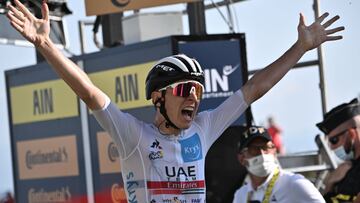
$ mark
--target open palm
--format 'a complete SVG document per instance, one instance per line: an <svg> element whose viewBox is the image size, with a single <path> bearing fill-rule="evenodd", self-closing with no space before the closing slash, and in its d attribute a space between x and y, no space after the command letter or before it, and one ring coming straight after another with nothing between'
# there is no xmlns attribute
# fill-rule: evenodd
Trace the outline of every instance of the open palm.
<svg viewBox="0 0 360 203"><path fill-rule="evenodd" d="M298 28L298 39L305 51L307 51L315 48L322 44L323 42L337 40L342 39L342 36L332 36L330 35L338 32L345 29L344 28L343 26L331 29L325 30L332 24L339 19L339 16L335 16L329 20L322 24L321 24L324 20L329 14L328 13L324 13L324 14L316 19L316 21L309 26L306 26L304 17L301 13Z"/></svg>
<svg viewBox="0 0 360 203"><path fill-rule="evenodd" d="M47 4L45 3L42 4L42 14L43 18L41 19L36 18L22 3L17 0L15 0L15 5L16 3L17 8L9 4L9 11L6 16L9 18L11 25L29 41L36 46L42 43L45 39L49 37L50 30L49 17L49 10Z"/></svg>

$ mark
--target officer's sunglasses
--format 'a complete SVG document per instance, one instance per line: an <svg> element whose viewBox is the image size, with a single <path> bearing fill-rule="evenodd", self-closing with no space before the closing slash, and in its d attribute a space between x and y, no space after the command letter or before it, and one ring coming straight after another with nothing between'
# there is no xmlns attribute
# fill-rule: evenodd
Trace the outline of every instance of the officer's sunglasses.
<svg viewBox="0 0 360 203"><path fill-rule="evenodd" d="M344 130L340 132L329 138L328 137L329 142L333 145L335 145L339 142L340 138L340 136L344 135L349 129L345 129L347 130ZM351 127L353 128L349 128L351 129L355 129L357 127Z"/></svg>
<svg viewBox="0 0 360 203"><path fill-rule="evenodd" d="M268 144L260 146L254 145L249 145L249 146L244 148L242 151L243 152L247 151L249 154L254 155L258 154L260 151L264 151L264 152L268 153L270 150L275 149L275 145L273 144Z"/></svg>
<svg viewBox="0 0 360 203"><path fill-rule="evenodd" d="M196 96L199 101L202 97L204 87L203 86L201 83L194 81L183 81L185 82L180 82L174 83L163 88L159 89L159 91L161 91L165 90L170 87L172 88L172 93L174 96L178 96L186 98L187 97L191 95L189 94L195 93Z"/></svg>

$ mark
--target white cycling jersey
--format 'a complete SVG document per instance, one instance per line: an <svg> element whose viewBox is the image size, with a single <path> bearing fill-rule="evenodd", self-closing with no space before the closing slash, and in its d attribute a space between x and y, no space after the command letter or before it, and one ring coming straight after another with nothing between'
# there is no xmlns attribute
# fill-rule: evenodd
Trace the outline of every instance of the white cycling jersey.
<svg viewBox="0 0 360 203"><path fill-rule="evenodd" d="M206 202L205 197L206 192L205 181L205 157L210 147L223 132L245 111L248 106L244 100L241 90L238 90L214 110L201 112L195 118L190 128L181 131L180 135L164 135L160 134L156 126L141 121L130 115L119 110L109 99L104 108L98 111L94 111L94 115L100 124L111 136L114 141L117 145L120 156L122 175L124 183L124 188L129 202L134 203L164 203L175 202L198 203Z"/></svg>

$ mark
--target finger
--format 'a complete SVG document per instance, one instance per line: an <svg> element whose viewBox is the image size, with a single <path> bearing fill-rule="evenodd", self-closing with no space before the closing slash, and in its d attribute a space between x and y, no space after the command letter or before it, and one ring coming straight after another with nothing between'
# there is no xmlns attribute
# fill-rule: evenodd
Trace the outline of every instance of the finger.
<svg viewBox="0 0 360 203"><path fill-rule="evenodd" d="M339 15L335 16L323 24L323 27L327 28L328 27L331 25L341 17L337 16Z"/></svg>
<svg viewBox="0 0 360 203"><path fill-rule="evenodd" d="M326 34L328 35L341 31L345 29L343 26L341 27L339 27L328 30L326 30Z"/></svg>
<svg viewBox="0 0 360 203"><path fill-rule="evenodd" d="M29 18L33 18L33 16L29 10L18 0L14 0L15 3L19 9L25 16Z"/></svg>
<svg viewBox="0 0 360 203"><path fill-rule="evenodd" d="M49 19L49 9L47 4L45 0L44 0L42 4L42 10L41 8L42 14L42 16L43 20L48 21Z"/></svg>
<svg viewBox="0 0 360 203"><path fill-rule="evenodd" d="M17 24L13 21L10 21L10 23L12 26L13 27L19 32L22 33L23 32L23 28Z"/></svg>
<svg viewBox="0 0 360 203"><path fill-rule="evenodd" d="M24 19L24 15L18 10L14 7L10 5L8 6L10 7L8 7L11 12L12 12L15 17L22 21L26 20Z"/></svg>
<svg viewBox="0 0 360 203"><path fill-rule="evenodd" d="M326 41L332 41L339 40L343 38L342 36L327 36L326 39Z"/></svg>
<svg viewBox="0 0 360 203"><path fill-rule="evenodd" d="M11 21L15 22L17 24L22 27L23 27L24 23L24 22L20 20L16 17L12 14L14 13L9 12L8 11L7 16L10 20Z"/></svg>
<svg viewBox="0 0 360 203"><path fill-rule="evenodd" d="M319 17L316 21L317 22L321 23L329 14L330 13L326 12L324 14Z"/></svg>
<svg viewBox="0 0 360 203"><path fill-rule="evenodd" d="M300 13L299 22L299 26L305 26L305 18L303 14L304 13Z"/></svg>

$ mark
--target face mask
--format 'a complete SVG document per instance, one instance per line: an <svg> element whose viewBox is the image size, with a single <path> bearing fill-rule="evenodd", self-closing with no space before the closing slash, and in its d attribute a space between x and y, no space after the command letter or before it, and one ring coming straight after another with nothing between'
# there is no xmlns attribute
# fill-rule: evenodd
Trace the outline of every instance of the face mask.
<svg viewBox="0 0 360 203"><path fill-rule="evenodd" d="M349 160L354 159L354 154L352 149L348 154L345 150L343 145L341 145L341 146L333 150L337 157L341 159L342 160L346 161Z"/></svg>
<svg viewBox="0 0 360 203"><path fill-rule="evenodd" d="M248 161L248 166L246 166L247 170L252 174L256 176L263 177L265 177L269 175L276 167L275 159L273 154L262 154L260 155L246 160Z"/></svg>

